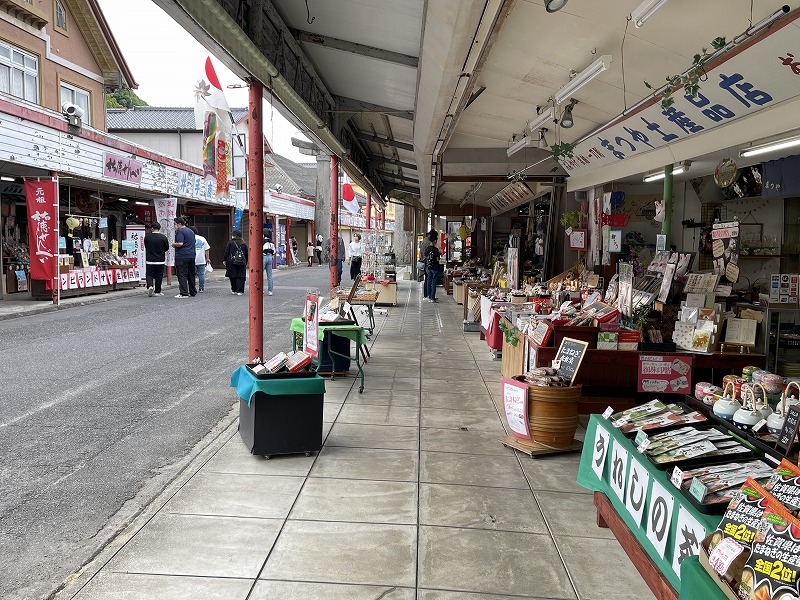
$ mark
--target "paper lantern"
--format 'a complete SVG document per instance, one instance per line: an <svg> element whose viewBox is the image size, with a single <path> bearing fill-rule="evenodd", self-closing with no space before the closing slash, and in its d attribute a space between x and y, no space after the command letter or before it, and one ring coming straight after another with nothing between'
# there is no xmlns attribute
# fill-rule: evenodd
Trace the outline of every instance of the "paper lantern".
<svg viewBox="0 0 800 600"><path fill-rule="evenodd" d="M342 187L342 198L346 201L350 201L355 198L355 194L352 187L350 183L345 183Z"/></svg>
<svg viewBox="0 0 800 600"><path fill-rule="evenodd" d="M465 225L463 223L459 229L459 236L462 240L466 240L469 236L470 232L469 228Z"/></svg>
<svg viewBox="0 0 800 600"><path fill-rule="evenodd" d="M66 224L69 229L69 237L72 237L72 231L80 225L80 221L74 217L71 216L66 219Z"/></svg>

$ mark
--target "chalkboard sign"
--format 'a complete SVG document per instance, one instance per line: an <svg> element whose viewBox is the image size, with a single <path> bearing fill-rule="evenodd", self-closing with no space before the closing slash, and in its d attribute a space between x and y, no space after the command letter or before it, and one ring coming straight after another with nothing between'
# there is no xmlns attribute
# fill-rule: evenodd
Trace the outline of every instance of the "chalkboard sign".
<svg viewBox="0 0 800 600"><path fill-rule="evenodd" d="M559 375L571 386L574 378L577 373L586 351L588 348L588 342L583 341L566 337L562 339L553 363L557 365Z"/></svg>
<svg viewBox="0 0 800 600"><path fill-rule="evenodd" d="M782 449L785 455L790 449L796 438L800 424L800 407L793 405L788 408L785 420L778 436L778 440L776 444L776 449Z"/></svg>

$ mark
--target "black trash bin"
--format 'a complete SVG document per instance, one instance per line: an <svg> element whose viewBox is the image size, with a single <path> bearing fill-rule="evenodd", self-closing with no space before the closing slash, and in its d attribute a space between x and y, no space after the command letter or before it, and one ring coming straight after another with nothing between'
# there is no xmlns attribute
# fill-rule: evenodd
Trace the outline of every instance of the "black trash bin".
<svg viewBox="0 0 800 600"><path fill-rule="evenodd" d="M325 389L324 379L312 372L268 374L257 376L244 366L236 370L231 377L231 386L236 388L240 398L239 423L240 436L251 453L268 457L277 454L311 453L319 451L322 447L323 409Z"/></svg>

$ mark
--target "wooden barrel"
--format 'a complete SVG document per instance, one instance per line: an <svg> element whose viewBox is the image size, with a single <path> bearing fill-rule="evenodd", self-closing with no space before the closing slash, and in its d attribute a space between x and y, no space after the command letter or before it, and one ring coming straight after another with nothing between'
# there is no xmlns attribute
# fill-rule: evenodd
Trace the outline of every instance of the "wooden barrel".
<svg viewBox="0 0 800 600"><path fill-rule="evenodd" d="M571 387L545 387L532 385L528 385L528 416L532 436L535 441L552 448L561 449L569 449L572 445L579 422L577 405L582 393L582 386L578 384Z"/></svg>

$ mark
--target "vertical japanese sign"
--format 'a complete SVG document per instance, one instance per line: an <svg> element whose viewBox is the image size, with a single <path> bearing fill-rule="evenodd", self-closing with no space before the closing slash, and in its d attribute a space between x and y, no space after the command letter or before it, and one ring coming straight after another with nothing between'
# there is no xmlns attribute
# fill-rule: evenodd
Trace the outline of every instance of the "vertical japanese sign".
<svg viewBox="0 0 800 600"><path fill-rule="evenodd" d="M304 352L316 358L319 353L318 340L319 321L318 314L318 306L319 300L318 296L309 294L306 297L305 311Z"/></svg>
<svg viewBox="0 0 800 600"><path fill-rule="evenodd" d="M527 384L510 378L502 377L502 385L503 403L508 424L514 436L518 438L527 439L531 439L530 427L528 419Z"/></svg>
<svg viewBox="0 0 800 600"><path fill-rule="evenodd" d="M174 256L175 249L171 246L175 239L175 234L174 219L177 213L177 199L173 198L164 198L162 199L155 199L154 203L156 211L157 219L161 226L161 233L165 235L170 242L170 247L166 256L166 266L174 266L175 263Z"/></svg>
<svg viewBox="0 0 800 600"><path fill-rule="evenodd" d="M58 193L57 182L53 180L34 181L30 180L25 182L26 199L28 218L30 223L29 232L30 273L32 280L43 280L47 282L46 289L58 288L54 284L54 280L57 276L58 246Z"/></svg>
<svg viewBox="0 0 800 600"><path fill-rule="evenodd" d="M129 246L131 248L128 252L129 258L134 258L136 263L138 278L141 282L145 280L145 270L146 266L145 262L144 231L144 227L140 225L128 225L126 228L127 241L131 242Z"/></svg>

